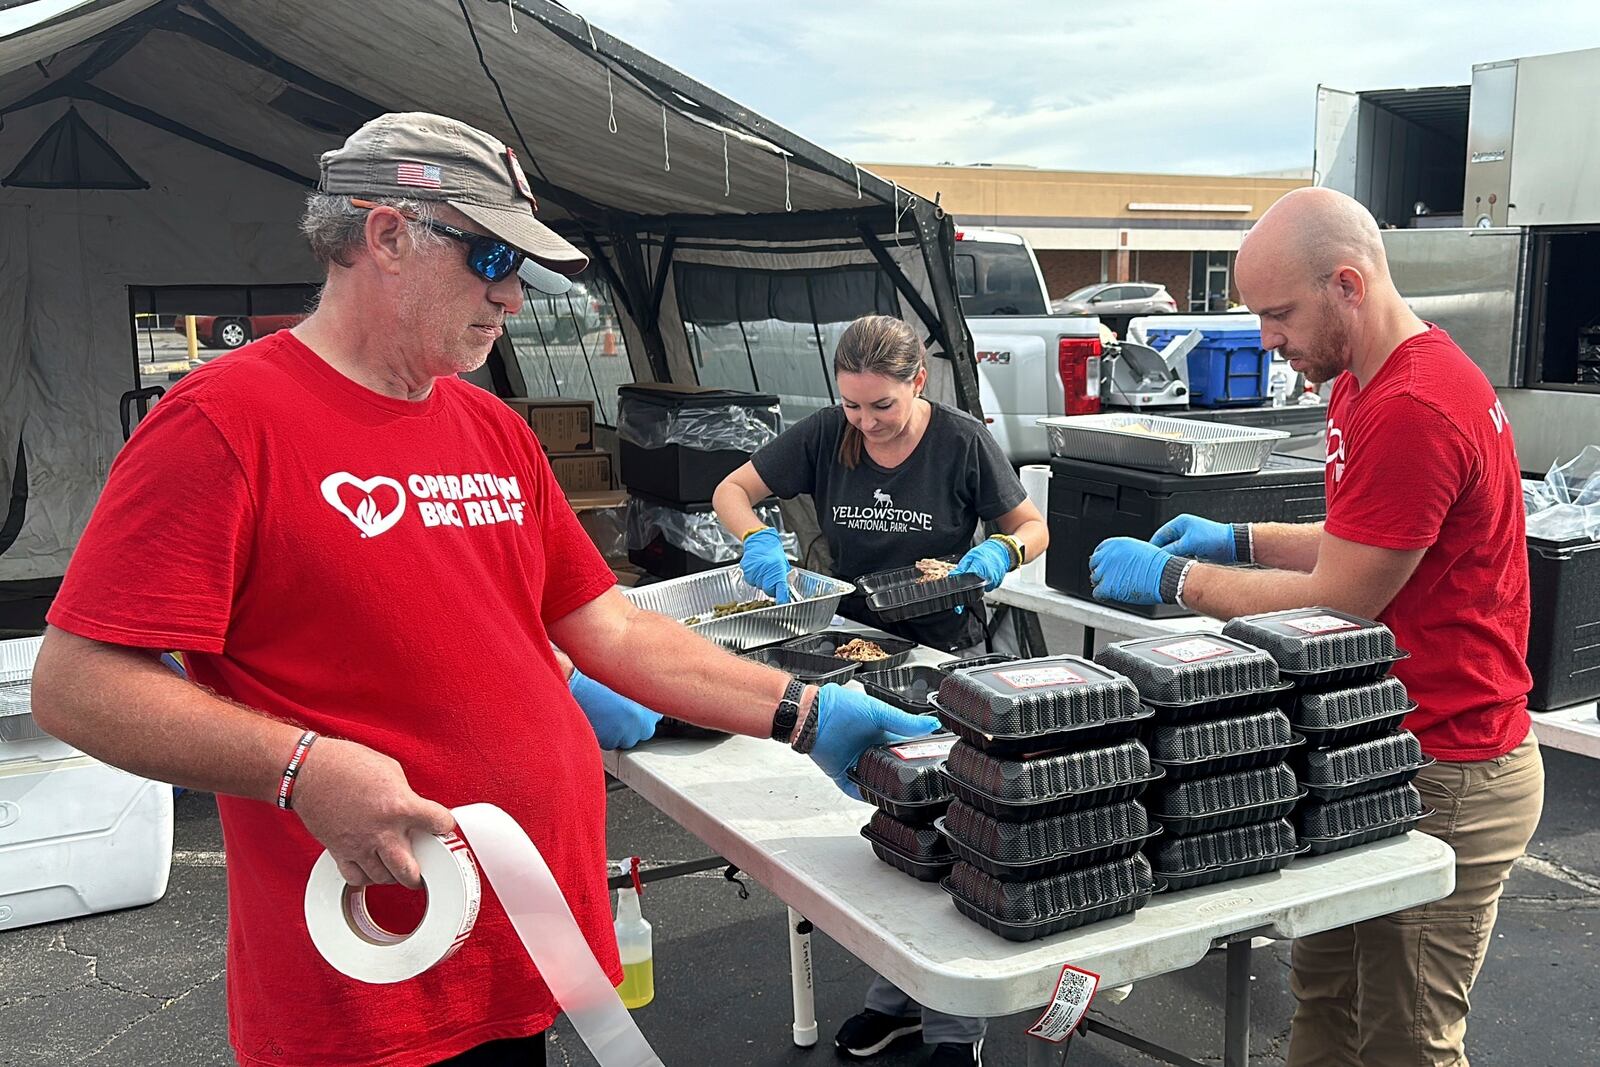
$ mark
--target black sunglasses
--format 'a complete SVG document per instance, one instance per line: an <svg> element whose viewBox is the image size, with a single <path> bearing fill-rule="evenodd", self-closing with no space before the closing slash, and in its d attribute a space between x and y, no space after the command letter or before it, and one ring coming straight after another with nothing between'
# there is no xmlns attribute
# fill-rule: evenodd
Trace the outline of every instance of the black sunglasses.
<svg viewBox="0 0 1600 1067"><path fill-rule="evenodd" d="M498 238L466 231L444 223L430 220L423 222L431 231L467 245L467 266L483 280L494 283L516 273L527 257L524 253ZM366 210L381 206L373 202L353 197L351 201L353 206ZM421 221L409 215L405 216L412 221Z"/></svg>

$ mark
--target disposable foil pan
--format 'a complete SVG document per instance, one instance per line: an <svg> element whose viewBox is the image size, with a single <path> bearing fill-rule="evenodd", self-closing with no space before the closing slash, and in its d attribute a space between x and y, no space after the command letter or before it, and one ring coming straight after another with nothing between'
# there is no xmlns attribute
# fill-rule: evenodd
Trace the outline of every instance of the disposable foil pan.
<svg viewBox="0 0 1600 1067"><path fill-rule="evenodd" d="M719 619L708 618L716 605L765 598L765 594L745 582L737 565L654 584L621 590L638 608L681 620L704 615L705 620L690 626L691 630L737 652L822 631L828 627L844 597L854 591L853 584L801 569L791 569L791 592L797 589L802 599L793 603L760 608Z"/></svg>
<svg viewBox="0 0 1600 1067"><path fill-rule="evenodd" d="M1112 465L1185 475L1215 475L1259 471L1279 441L1290 436L1287 432L1234 426L1228 424L1131 413L1105 413L1093 415L1044 417L1037 421L1047 429L1052 455Z"/></svg>

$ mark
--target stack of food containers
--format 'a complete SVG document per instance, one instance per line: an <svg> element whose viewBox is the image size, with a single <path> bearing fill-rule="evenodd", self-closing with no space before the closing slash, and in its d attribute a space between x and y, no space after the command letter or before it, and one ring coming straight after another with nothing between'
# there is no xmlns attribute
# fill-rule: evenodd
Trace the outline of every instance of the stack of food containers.
<svg viewBox="0 0 1600 1067"><path fill-rule="evenodd" d="M1129 677L1155 715L1147 734L1155 763L1168 779L1146 801L1165 833L1146 847L1156 876L1163 889L1175 891L1279 869L1304 850L1288 817L1304 794L1286 757L1302 742L1294 737L1286 714L1272 706L1288 690L1271 655L1244 642L1203 632L1114 643L1097 654L1096 661Z"/></svg>
<svg viewBox="0 0 1600 1067"><path fill-rule="evenodd" d="M1417 738L1400 724L1414 707L1401 680L1387 675L1393 665L1409 656L1396 648L1393 633L1383 624L1319 606L1233 619L1223 632L1266 650L1295 687L1289 710L1294 728L1310 745L1299 757L1301 778L1309 794L1297 812L1301 835L1313 854L1332 852L1407 832L1426 814L1420 795L1410 781L1433 760L1423 755Z"/></svg>
<svg viewBox="0 0 1600 1067"><path fill-rule="evenodd" d="M879 808L861 832L881 860L922 881L938 881L949 873L954 857L933 823L949 806L951 795L940 767L956 739L950 734L936 734L929 737L867 749L848 775L864 798Z"/></svg>
<svg viewBox="0 0 1600 1067"><path fill-rule="evenodd" d="M1155 833L1137 797L1162 775L1135 734L1149 714L1129 680L1079 657L1060 656L964 668L949 673L932 703L944 724L960 738L951 748L943 769L955 798L937 824L958 859L943 884L961 913L1010 940L1029 940L1133 911L1146 904L1155 884L1141 848Z"/></svg>

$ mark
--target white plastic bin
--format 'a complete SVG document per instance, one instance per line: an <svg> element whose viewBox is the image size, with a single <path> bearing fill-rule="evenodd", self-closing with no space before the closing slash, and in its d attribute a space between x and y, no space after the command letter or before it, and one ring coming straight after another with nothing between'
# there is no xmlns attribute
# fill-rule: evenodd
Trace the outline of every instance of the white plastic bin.
<svg viewBox="0 0 1600 1067"><path fill-rule="evenodd" d="M0 937L6 929L151 903L165 894L170 871L173 831L173 799L171 786L128 774L84 755L47 761L32 760L0 764Z"/></svg>
<svg viewBox="0 0 1600 1067"><path fill-rule="evenodd" d="M31 712L31 674L42 638L29 638L0 641L0 766L22 761L37 760L55 760L81 755L80 751L38 729Z"/></svg>

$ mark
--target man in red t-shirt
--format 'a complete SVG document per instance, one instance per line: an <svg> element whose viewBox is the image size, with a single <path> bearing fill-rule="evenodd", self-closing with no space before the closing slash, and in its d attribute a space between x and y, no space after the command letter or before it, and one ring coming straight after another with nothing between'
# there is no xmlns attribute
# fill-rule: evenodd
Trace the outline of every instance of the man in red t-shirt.
<svg viewBox="0 0 1600 1067"><path fill-rule="evenodd" d="M1090 561L1097 598L1138 603L1177 602L1219 618L1320 604L1385 622L1412 657L1394 668L1418 707L1404 720L1435 763L1415 780L1433 814L1419 828L1450 843L1457 855L1455 891L1445 900L1295 942L1292 982L1298 1002L1288 1060L1292 1066L1463 1065L1468 995L1487 950L1503 883L1534 832L1543 804L1543 767L1525 703L1531 680L1525 661L1530 608L1520 472L1510 425L1486 377L1442 329L1417 319L1393 286L1376 223L1359 203L1329 189L1292 191L1267 212L1247 236L1236 261L1240 293L1260 318L1263 347L1277 350L1312 382L1334 381L1328 424L1325 523L1225 525L1185 515L1158 531L1150 543L1122 537L1101 544Z"/></svg>
<svg viewBox="0 0 1600 1067"><path fill-rule="evenodd" d="M218 793L228 861L230 1039L240 1063L257 1067L544 1063L543 1034L560 1010L491 892L460 951L415 979L393 986L367 986L342 976L319 957L299 916L310 867L325 848L350 886L420 885L409 834L451 830L451 807L484 800L505 809L537 843L602 968L621 980L605 880L605 787L597 737L622 746L649 734L655 716L612 690L693 723L792 743L839 783L865 746L934 729L934 719L907 715L841 686L812 687L716 648L672 620L633 609L576 521L528 424L498 399L456 377L481 365L523 299L519 272L551 291L587 264L583 254L534 219L532 194L514 153L489 135L440 115L382 115L322 158L320 191L309 198L302 226L328 278L311 317L191 373L162 400L120 454L54 603L33 679L34 711L42 727L93 755L141 775ZM372 907L391 929L409 929L421 911L417 894L378 889ZM192 683L160 665L165 649L185 650ZM554 645L594 679L566 675Z"/></svg>

